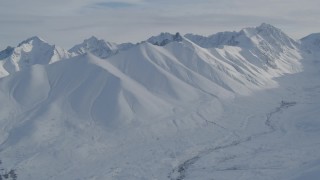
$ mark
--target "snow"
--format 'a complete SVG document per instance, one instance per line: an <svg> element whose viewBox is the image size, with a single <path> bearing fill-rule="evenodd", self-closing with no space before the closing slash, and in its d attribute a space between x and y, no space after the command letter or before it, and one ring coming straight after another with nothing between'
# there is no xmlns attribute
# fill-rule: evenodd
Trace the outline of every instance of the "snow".
<svg viewBox="0 0 320 180"><path fill-rule="evenodd" d="M284 179L297 180L318 178L320 169L319 136L320 124L319 119L320 83L319 58L316 44L318 36L312 35L299 41L294 41L279 29L267 24L263 24L257 27L244 29L239 32L224 32L209 37L163 33L139 44L115 44L93 37L69 51L49 44L40 38L34 37L22 42L18 47L8 48L0 53L1 73L4 75L0 79L0 100L2 104L0 111L0 158L7 169L15 169L19 179L162 179L178 180L197 179ZM22 64L27 59L31 63L27 66Z"/></svg>

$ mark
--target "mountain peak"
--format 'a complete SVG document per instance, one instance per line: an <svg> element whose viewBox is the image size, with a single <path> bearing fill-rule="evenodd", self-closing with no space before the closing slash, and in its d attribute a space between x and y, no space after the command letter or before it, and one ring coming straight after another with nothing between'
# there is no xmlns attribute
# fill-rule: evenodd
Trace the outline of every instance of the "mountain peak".
<svg viewBox="0 0 320 180"><path fill-rule="evenodd" d="M0 78L19 71L25 68L27 68L37 64L46 65L56 62L61 60L70 58L72 56L67 51L59 47L50 44L45 41L41 38L37 36L33 36L23 41L16 47L8 47L4 50L0 52L0 58L3 63L0 67L1 72L0 73Z"/></svg>
<svg viewBox="0 0 320 180"><path fill-rule="evenodd" d="M92 35L89 39L88 37L88 40L99 40L96 36Z"/></svg>
<svg viewBox="0 0 320 180"><path fill-rule="evenodd" d="M270 24L266 23L262 23L262 24L258 26L258 28L265 29L278 29Z"/></svg>
<svg viewBox="0 0 320 180"><path fill-rule="evenodd" d="M98 39L97 37L93 36L89 37L91 38L86 39L81 43L77 45L76 45L69 50L69 52L77 54L83 54L89 52L101 58L107 58L118 53L119 51L128 49L134 45L130 43L120 44L119 46L118 44L106 41L102 39Z"/></svg>
<svg viewBox="0 0 320 180"><path fill-rule="evenodd" d="M84 42L96 42L105 41L101 39L100 39L95 36L91 36L90 38L84 40Z"/></svg>
<svg viewBox="0 0 320 180"><path fill-rule="evenodd" d="M24 44L37 44L48 43L40 37L36 36L32 36L34 37L31 37L25 40L20 43L19 43L18 47L22 46Z"/></svg>
<svg viewBox="0 0 320 180"><path fill-rule="evenodd" d="M91 36L90 38L84 40L82 44L83 45L88 46L86 47L90 47L95 46L95 47L100 46L106 46L112 49L113 46L115 46L115 43L110 42L103 40L105 39L100 39L95 36Z"/></svg>
<svg viewBox="0 0 320 180"><path fill-rule="evenodd" d="M175 41L179 42L182 41L183 37L181 36L179 32L178 32L174 34L172 34L167 32L163 32L158 35L159 36L153 36L151 37L146 41L152 44L160 46L164 46L169 43Z"/></svg>
<svg viewBox="0 0 320 180"><path fill-rule="evenodd" d="M261 25L255 28L256 29L258 33L273 34L283 35L286 34L282 32L282 30L276 27L266 23L262 23Z"/></svg>

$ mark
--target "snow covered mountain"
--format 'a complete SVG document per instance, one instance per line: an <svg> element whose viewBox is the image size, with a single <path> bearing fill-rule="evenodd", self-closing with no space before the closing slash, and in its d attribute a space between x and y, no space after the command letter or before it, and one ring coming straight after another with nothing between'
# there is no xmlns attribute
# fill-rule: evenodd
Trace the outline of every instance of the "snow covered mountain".
<svg viewBox="0 0 320 180"><path fill-rule="evenodd" d="M100 39L100 40L94 36L93 36L88 39L84 39L83 43L76 45L68 51L71 53L79 55L79 54L83 54L89 52L95 55L96 56L104 59L116 54L121 51L124 51L134 46L134 44L130 43L126 43L118 44L110 42Z"/></svg>
<svg viewBox="0 0 320 180"><path fill-rule="evenodd" d="M15 169L19 179L120 179L168 179L172 180L195 179L283 179L298 180L319 175L320 164L319 143L318 139L320 126L319 117L320 83L318 79L319 67L317 51L319 35L311 35L299 41L293 40L279 29L267 24L252 28L245 28L238 32L223 32L207 37L189 34L182 36L178 34L162 33L138 44L117 44L91 37L68 51L49 44L37 37L24 41L16 48L9 47L0 53L1 72L0 85L0 100L5 106L0 107L0 159L8 169Z"/></svg>
<svg viewBox="0 0 320 180"><path fill-rule="evenodd" d="M298 50L299 52L299 44L284 33L279 29L271 25L263 23L259 26L254 28L245 28L238 32L223 32L212 35L208 37L201 36L197 35L187 34L184 36L189 39L198 45L205 48L222 49L228 52L228 48L231 49L237 49L232 47L237 47L241 48L242 54L251 56L255 56L259 59L254 62L259 63L261 68L269 69L268 68L278 69L283 72L289 72L300 71L290 65L292 62L287 61L290 59L295 59L299 58ZM246 57L247 60L254 59L254 57ZM231 55L234 52L230 52Z"/></svg>
<svg viewBox="0 0 320 180"><path fill-rule="evenodd" d="M43 64L41 65L51 64L60 60L70 58L72 55L65 50L61 48L54 45L49 44L40 38L35 36L28 39L20 43L17 47L13 48L14 47L9 47L4 50L0 52L0 77L3 77L28 67L32 66L36 64Z"/></svg>

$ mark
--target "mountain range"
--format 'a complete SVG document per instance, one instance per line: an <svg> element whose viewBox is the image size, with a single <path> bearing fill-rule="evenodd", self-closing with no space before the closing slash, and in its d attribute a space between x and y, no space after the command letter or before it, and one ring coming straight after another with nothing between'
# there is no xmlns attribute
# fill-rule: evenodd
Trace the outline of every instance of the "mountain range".
<svg viewBox="0 0 320 180"><path fill-rule="evenodd" d="M16 47L8 47L0 52L0 100L2 105L0 109L0 158L6 166L16 170L19 179L180 179L273 179L301 179L318 177L320 168L320 154L316 149L320 147L317 142L320 126L317 101L320 83L317 79L320 44L320 34L312 34L299 40L294 40L279 29L271 25L264 23L257 27L244 28L238 32L221 32L208 36L174 33L162 33L136 44L130 43L117 44L100 39L93 36L68 50L51 44L36 36L23 41ZM302 141L297 144L293 143L295 138ZM292 147L299 148L293 152Z"/></svg>

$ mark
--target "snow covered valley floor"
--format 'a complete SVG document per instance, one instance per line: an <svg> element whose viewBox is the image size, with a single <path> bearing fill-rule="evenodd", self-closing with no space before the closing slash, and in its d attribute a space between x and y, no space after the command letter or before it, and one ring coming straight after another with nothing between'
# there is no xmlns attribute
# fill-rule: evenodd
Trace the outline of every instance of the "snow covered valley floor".
<svg viewBox="0 0 320 180"><path fill-rule="evenodd" d="M71 180L210 180L276 180L280 179L293 180L318 180L320 176L320 60L316 50L310 53L302 50L276 29L271 28L271 32L282 37L285 44L278 50L279 42L274 42L270 35L266 35L268 41L260 39L266 29L270 31L268 24L257 30L251 28L239 35L241 41L247 31L258 33L249 37L261 41L270 56L278 60L266 66L260 51L246 44L242 46L223 46L223 48L202 48L185 39L172 42L161 48L148 43L141 44L117 55L115 49L105 60L88 53L73 57L64 50L64 57L72 57L47 65L36 64L21 70L10 66L13 73L0 79L0 153L1 167L15 170L19 179L48 180L66 179ZM266 42L273 42L270 47ZM232 68L235 63L239 65Z"/></svg>
<svg viewBox="0 0 320 180"><path fill-rule="evenodd" d="M285 76L278 79L279 87L274 89L256 93L254 95L246 97L239 97L226 104L222 118L214 122L218 124L215 126L211 124L213 131L224 131L229 138L218 143L217 140L213 140L218 135L208 135L207 140L212 138L212 143L205 143L201 150L192 151L194 154L179 162L168 176L172 179L244 179L292 179L297 180L310 179L315 180L320 177L320 166L319 162L320 154L318 150L320 145L319 136L320 131L319 108L320 102L319 100L320 86L318 78L320 70L318 62L309 62L305 64L306 71L297 74ZM309 66L313 66L311 71Z"/></svg>

